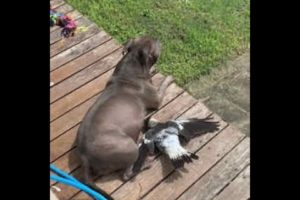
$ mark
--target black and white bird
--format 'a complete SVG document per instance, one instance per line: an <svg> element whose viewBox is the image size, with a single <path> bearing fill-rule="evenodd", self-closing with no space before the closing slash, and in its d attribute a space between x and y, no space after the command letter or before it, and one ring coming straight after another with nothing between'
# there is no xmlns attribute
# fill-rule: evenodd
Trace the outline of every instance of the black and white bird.
<svg viewBox="0 0 300 200"><path fill-rule="evenodd" d="M150 128L144 135L140 148L147 148L148 152L152 155L156 153L161 152L167 156L171 161L174 167L177 168L182 167L186 163L192 162L192 159L198 159L198 156L182 147L182 142L187 142L194 137L204 134L204 133L213 132L219 129L219 123L217 122L210 121L212 118L199 119L195 118L183 120L173 120L162 123L156 122L152 120L149 124Z"/></svg>

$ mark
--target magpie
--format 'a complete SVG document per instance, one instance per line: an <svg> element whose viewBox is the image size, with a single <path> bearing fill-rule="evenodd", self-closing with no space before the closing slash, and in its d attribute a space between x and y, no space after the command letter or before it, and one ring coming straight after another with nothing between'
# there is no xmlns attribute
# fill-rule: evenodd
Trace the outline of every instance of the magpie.
<svg viewBox="0 0 300 200"><path fill-rule="evenodd" d="M189 163L193 161L193 159L198 159L198 156L182 147L182 144L187 142L191 139L195 137L209 132L213 132L219 130L219 123L217 122L211 121L212 117L208 117L203 119L193 118L182 120L171 120L164 123L159 122L154 120L149 121L150 129L144 134L140 148L147 148L148 152L153 155L160 152L166 155L170 160L175 169L178 168L183 167L184 163Z"/></svg>

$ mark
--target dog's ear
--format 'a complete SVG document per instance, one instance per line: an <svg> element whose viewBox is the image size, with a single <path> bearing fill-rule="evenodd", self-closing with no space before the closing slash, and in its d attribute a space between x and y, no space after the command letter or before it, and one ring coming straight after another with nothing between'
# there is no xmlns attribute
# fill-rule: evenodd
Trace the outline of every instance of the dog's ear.
<svg viewBox="0 0 300 200"><path fill-rule="evenodd" d="M157 61L160 55L161 51L161 46L159 41L157 39L154 44L151 46L150 55L150 59L151 65L155 64Z"/></svg>
<svg viewBox="0 0 300 200"><path fill-rule="evenodd" d="M138 52L138 59L142 66L149 66L149 53L147 49L143 48L144 49L140 49Z"/></svg>
<svg viewBox="0 0 300 200"><path fill-rule="evenodd" d="M156 63L160 55L160 51L161 51L159 40L158 42L157 40L151 44L150 48L145 50L144 53L146 62L144 63L148 65L146 66L150 66L150 67Z"/></svg>
<svg viewBox="0 0 300 200"><path fill-rule="evenodd" d="M155 43L151 44L151 47L149 48L144 48L139 50L138 55L140 63L144 66L146 66L150 67L156 63L160 54L160 44L157 40Z"/></svg>
<svg viewBox="0 0 300 200"><path fill-rule="evenodd" d="M124 55L129 52L130 52L133 44L133 39L128 40L125 44L124 42L123 47L124 45L122 53Z"/></svg>

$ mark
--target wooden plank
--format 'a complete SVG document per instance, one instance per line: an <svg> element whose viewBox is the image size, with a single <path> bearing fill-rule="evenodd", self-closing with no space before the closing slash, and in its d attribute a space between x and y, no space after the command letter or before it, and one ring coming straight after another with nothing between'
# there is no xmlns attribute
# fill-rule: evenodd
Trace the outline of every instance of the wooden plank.
<svg viewBox="0 0 300 200"><path fill-rule="evenodd" d="M112 69L115 65L121 58L121 50L119 50L100 60L96 63L88 67L57 85L52 88L51 87L50 96L53 95L55 99L62 98L50 105L50 117L51 121L72 108L77 105L85 99L81 98L83 94L86 99L101 91L106 84L114 69ZM91 95L86 96L88 92Z"/></svg>
<svg viewBox="0 0 300 200"><path fill-rule="evenodd" d="M216 196L213 200L246 200L250 199L250 165L240 173L237 178L234 179L221 193Z"/></svg>
<svg viewBox="0 0 300 200"><path fill-rule="evenodd" d="M197 199L206 200L211 200L243 170L250 162L250 157L249 138L246 138L236 147L227 155L215 166L210 170L187 190L183 194L178 200L199 200Z"/></svg>
<svg viewBox="0 0 300 200"><path fill-rule="evenodd" d="M207 117L213 113L200 101L196 101L198 102L190 109L179 117L178 119L196 118L203 118ZM220 121L219 117L215 116L216 120ZM222 125L223 123L224 127L226 123L221 122ZM200 136L203 137L205 136Z"/></svg>
<svg viewBox="0 0 300 200"><path fill-rule="evenodd" d="M53 83L54 81L54 86L58 83L69 77L88 66L96 62L121 47L113 40L110 40L90 51L83 55L71 61L50 73L50 79ZM58 98L51 99L54 97L50 97L50 101L53 102L53 100Z"/></svg>
<svg viewBox="0 0 300 200"><path fill-rule="evenodd" d="M72 128L64 134L57 139L51 142L50 147L51 152L50 155L50 160L51 162L56 159L63 154L68 151L72 148L72 144L74 140L75 136L71 135L76 133L79 125L76 125L76 126ZM184 91L181 88L170 85L167 89L167 91L168 101L164 101L162 105L162 106L166 104L177 96ZM88 93L94 89L92 88L85 88L88 84L82 87L80 91L85 92L87 92L81 95L83 100L84 101L89 98L89 97ZM154 83L158 83L162 81L163 80L162 75L158 74L157 74L152 77L153 84ZM92 84L92 86L98 85L97 89L99 88L99 84ZM101 82L106 84L106 80L101 80L103 81ZM76 93L76 91L70 94L71 96L74 93ZM99 95L100 94L95 92L96 93L92 95L96 95L95 94ZM75 112L73 113L77 114L79 113ZM73 100L77 99L79 98L73 98L75 99ZM103 76L99 77L101 78L102 77L103 79ZM78 108L74 109L77 110ZM63 141L68 140L65 142ZM52 122L51 125L52 127Z"/></svg>
<svg viewBox="0 0 300 200"><path fill-rule="evenodd" d="M199 159L194 161L193 163L186 166L184 171L176 170L142 199L146 200L153 199L158 199L163 196L167 200L175 199L200 177L204 174L213 166L225 155L241 141L245 136L245 135L237 131L230 126L226 128L199 151L197 153Z"/></svg>
<svg viewBox="0 0 300 200"><path fill-rule="evenodd" d="M71 196L71 199L76 200L92 200L92 198L85 193L81 192L80 191L80 195L76 195L73 199Z"/></svg>
<svg viewBox="0 0 300 200"><path fill-rule="evenodd" d="M195 99L186 92L185 92L179 96L176 100L172 102L155 114L152 117L160 121L164 121L166 120L173 119L174 117L174 113L178 116L184 112L187 108L190 108L187 106L191 106L196 103L197 103L196 99Z"/></svg>
<svg viewBox="0 0 300 200"><path fill-rule="evenodd" d="M72 60L102 44L112 38L104 32L102 31L93 36L86 40L70 48L55 56L50 59L50 67L52 70L57 68L66 63Z"/></svg>
<svg viewBox="0 0 300 200"><path fill-rule="evenodd" d="M50 143L50 161L51 163L62 156L69 151L75 146L74 142L76 137L79 126L80 125L76 125L76 126L72 128L60 137Z"/></svg>
<svg viewBox="0 0 300 200"><path fill-rule="evenodd" d="M50 1L50 2L52 9L55 9L60 6L66 3L65 2L64 0L54 0Z"/></svg>
<svg viewBox="0 0 300 200"><path fill-rule="evenodd" d="M57 13L61 13L65 14L74 10L73 7L68 4L64 4L62 5L61 5L55 8L55 11L59 12Z"/></svg>
<svg viewBox="0 0 300 200"><path fill-rule="evenodd" d="M79 17L82 15L78 12L73 13L76 14L75 17L75 18L79 18L75 20L75 21L77 25L78 26L82 26L87 27L91 25L93 23L86 18L82 17ZM50 33L50 44L52 44L62 39L64 37L61 35L61 31L62 29L60 28L55 30Z"/></svg>
<svg viewBox="0 0 300 200"><path fill-rule="evenodd" d="M77 125L82 119L84 115L94 102L98 96L98 95L90 99L74 109L67 113L61 117L57 119L50 124L50 140L52 140L57 137L59 136L69 129Z"/></svg>
<svg viewBox="0 0 300 200"><path fill-rule="evenodd" d="M112 74L113 73L113 69L110 70L92 81L77 89L63 98L57 101L50 105L50 118L51 122L64 114L83 102L87 99L102 91L105 87L106 83ZM92 90L86 90L87 88Z"/></svg>
<svg viewBox="0 0 300 200"><path fill-rule="evenodd" d="M55 11L59 13L65 14L70 12L74 10L73 7L68 4L65 4L61 5L55 8Z"/></svg>
<svg viewBox="0 0 300 200"><path fill-rule="evenodd" d="M94 24L93 24L89 26L85 32L76 32L75 37L63 38L52 45L51 44L50 51L50 57L52 57L63 51L64 51L81 42L100 32L100 29Z"/></svg>
<svg viewBox="0 0 300 200"><path fill-rule="evenodd" d="M128 182L112 194L117 199L136 199L138 195L139 197L144 195L153 188L167 176L172 173L174 169L169 160L164 156L159 156L153 164L153 165L150 169L142 172L136 176L134 181ZM192 152L196 152L197 150L201 148L209 141L219 133L223 128L228 125L217 116L213 115L215 121L220 121L220 130L212 133L208 133L196 138L195 138L188 143L185 148ZM200 102L199 102L178 118L183 119L194 117L200 118L204 118L210 115L212 113Z"/></svg>
<svg viewBox="0 0 300 200"><path fill-rule="evenodd" d="M70 94L71 95L65 98L69 98L68 97L72 100L70 105L64 109L69 109L69 110L73 108L72 106L76 106L77 102L78 104L80 103L86 100L87 99L77 99L77 97L85 94L89 95L86 97L88 98L94 95L94 92L96 92L96 90L101 91L104 89L106 82L105 82L109 77L112 73L112 71L110 71L104 75L97 78L89 84L84 85L83 87ZM53 125L53 133L59 130L59 126L64 126L60 124L60 121L65 121L66 115L65 117L66 114L68 118L70 115L74 115L80 114L77 112L79 109L83 109L80 113L81 114L83 113L81 112L86 112L88 108L86 107L90 106L90 102L94 102L95 98L93 96L92 98L82 104L64 115L51 122L52 127ZM69 128L79 122L79 116L77 117L76 118L76 122L73 123L70 119L68 124L71 124ZM90 91L88 90L84 90L87 88L91 88L94 89ZM62 133L67 130L65 128L59 133ZM98 85L94 84L98 82ZM84 116L80 115L81 116L83 117Z"/></svg>
<svg viewBox="0 0 300 200"><path fill-rule="evenodd" d="M97 182L97 184L101 184L103 181L104 180L105 184L104 188L108 188L107 187L116 189L117 186L121 186L119 185L123 183L119 179L113 178L110 176L100 178ZM71 166L65 164L66 163L68 162L68 159L71 154L71 152L69 152L69 153L63 156L54 162L56 166L59 166L66 167L68 168L63 170L67 171L70 170L70 166L71 167L71 170L76 168L76 166ZM186 105L186 108L182 108L183 110L187 109L194 103L194 99L193 98L189 96L183 95L184 96L180 98L179 97L177 98L173 101L175 101L179 98L180 99L178 101L183 101L190 102L185 104ZM71 188L65 188L64 186L64 199L66 196L70 197L78 192L78 190ZM169 114L168 116L172 116L176 117L176 115L178 115L182 112L178 112L178 110L174 109L169 111L173 114ZM119 177L115 174L111 175L114 177ZM179 90L183 90L182 89L178 87ZM176 95L178 94L176 93L172 93ZM79 173L79 176L83 175ZM181 104L182 107L184 104ZM79 163L76 165L79 166ZM65 161L62 159L66 159ZM76 173L77 169L74 173ZM76 150L75 148L74 151ZM59 186L62 187L63 187L63 186Z"/></svg>

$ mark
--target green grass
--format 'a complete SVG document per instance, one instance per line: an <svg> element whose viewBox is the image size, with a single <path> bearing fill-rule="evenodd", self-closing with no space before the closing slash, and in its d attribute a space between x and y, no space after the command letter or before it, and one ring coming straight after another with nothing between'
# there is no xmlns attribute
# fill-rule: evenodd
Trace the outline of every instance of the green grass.
<svg viewBox="0 0 300 200"><path fill-rule="evenodd" d="M97 24L121 43L139 35L149 35L158 38L162 44L162 53L158 65L158 69L164 74L173 75L177 83L182 86L191 81L197 79L202 75L209 73L210 69L219 65L231 57L243 52L249 45L250 15L249 0L162 0L160 1L154 0L67 0L71 5Z"/></svg>

